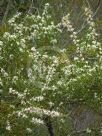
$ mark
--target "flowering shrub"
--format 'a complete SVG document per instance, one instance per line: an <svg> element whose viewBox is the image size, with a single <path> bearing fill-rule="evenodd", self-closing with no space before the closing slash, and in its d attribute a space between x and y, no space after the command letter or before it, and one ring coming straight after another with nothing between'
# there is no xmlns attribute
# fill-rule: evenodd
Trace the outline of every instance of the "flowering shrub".
<svg viewBox="0 0 102 136"><path fill-rule="evenodd" d="M8 31L3 33L1 37L0 46L0 79L1 109L0 118L2 118L0 122L3 134L5 130L5 135L9 134L16 135L20 135L26 128L27 132L31 132L34 130L34 126L39 125L46 125L48 128L48 122L51 126L50 118L51 119L58 117L60 121L66 116L68 112L67 110L68 104L78 102L87 105L91 107L96 108L101 111L102 109L102 93L101 89L102 83L102 56L101 58L102 50L101 43L97 39L97 34L95 29L95 25L92 18L92 12L89 8L85 8L85 13L87 21L89 25L88 33L84 37L79 39L72 25L71 20L69 14L62 19L62 25L67 28L68 31L71 32L71 37L75 46L76 46L76 51L73 60L70 60L67 56L67 50L65 49L59 49L59 53L54 54L50 54L46 51L41 53L39 49L43 46L57 46L57 34L61 32L59 25L55 25L51 17L48 13L48 4L46 4L43 13L40 15L27 15L24 17L19 13L12 18L8 22ZM63 55L66 55L66 57L62 60ZM22 125L18 125L20 121ZM43 133L42 136L47 134ZM46 123L46 118L48 119Z"/></svg>

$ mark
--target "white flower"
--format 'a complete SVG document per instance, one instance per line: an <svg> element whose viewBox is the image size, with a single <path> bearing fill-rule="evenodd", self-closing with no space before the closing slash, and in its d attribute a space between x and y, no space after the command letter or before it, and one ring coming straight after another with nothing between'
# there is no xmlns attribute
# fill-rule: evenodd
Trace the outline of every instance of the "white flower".
<svg viewBox="0 0 102 136"><path fill-rule="evenodd" d="M10 131L11 129L11 127L9 121L5 122L7 123L6 128L6 130Z"/></svg>
<svg viewBox="0 0 102 136"><path fill-rule="evenodd" d="M1 42L0 40L0 46L4 45L3 44L2 40Z"/></svg>
<svg viewBox="0 0 102 136"><path fill-rule="evenodd" d="M58 85L62 85L63 84L62 81L58 81L57 83Z"/></svg>
<svg viewBox="0 0 102 136"><path fill-rule="evenodd" d="M94 98L97 98L98 97L96 91L94 94Z"/></svg>
<svg viewBox="0 0 102 136"><path fill-rule="evenodd" d="M18 80L18 76L14 76L13 79L14 80Z"/></svg>
<svg viewBox="0 0 102 136"><path fill-rule="evenodd" d="M32 46L31 51L35 52L36 50L34 46L33 48Z"/></svg>
<svg viewBox="0 0 102 136"><path fill-rule="evenodd" d="M49 102L49 106L51 107L55 105L54 104L53 102Z"/></svg>
<svg viewBox="0 0 102 136"><path fill-rule="evenodd" d="M8 32L5 32L3 36L4 38L9 39L10 35Z"/></svg>
<svg viewBox="0 0 102 136"><path fill-rule="evenodd" d="M23 107L21 111L19 111L15 112L19 115L17 116L22 116L24 112L29 113L34 113L38 115L47 115L53 117L58 117L62 115L61 113L53 110L54 111L47 110L42 108L36 107L31 107L27 108L24 108L23 110Z"/></svg>
<svg viewBox="0 0 102 136"><path fill-rule="evenodd" d="M86 131L87 133L91 133L92 132L91 129L87 128Z"/></svg>
<svg viewBox="0 0 102 136"><path fill-rule="evenodd" d="M78 57L74 57L74 61L77 61L79 58Z"/></svg>
<svg viewBox="0 0 102 136"><path fill-rule="evenodd" d="M49 6L49 3L46 3L45 6Z"/></svg>
<svg viewBox="0 0 102 136"><path fill-rule="evenodd" d="M6 77L8 76L8 73L2 68L1 67L1 72L5 78Z"/></svg>
<svg viewBox="0 0 102 136"><path fill-rule="evenodd" d="M58 42L56 41L58 40L55 39L51 40L52 45L53 44L56 44Z"/></svg>
<svg viewBox="0 0 102 136"><path fill-rule="evenodd" d="M16 92L13 88L9 88L9 93L11 94L15 94Z"/></svg>
<svg viewBox="0 0 102 136"><path fill-rule="evenodd" d="M23 118L27 118L29 117L25 114L23 114L22 116Z"/></svg>
<svg viewBox="0 0 102 136"><path fill-rule="evenodd" d="M27 132L31 133L32 131L33 130L29 128L25 129L27 130Z"/></svg>
<svg viewBox="0 0 102 136"><path fill-rule="evenodd" d="M23 52L23 49L21 48L18 49L20 50L18 51Z"/></svg>
<svg viewBox="0 0 102 136"><path fill-rule="evenodd" d="M31 98L31 100L40 102L40 101L44 100L44 97L43 96L39 96L37 97Z"/></svg>
<svg viewBox="0 0 102 136"><path fill-rule="evenodd" d="M32 123L37 124L44 124L43 120L36 118L33 117L31 121Z"/></svg>

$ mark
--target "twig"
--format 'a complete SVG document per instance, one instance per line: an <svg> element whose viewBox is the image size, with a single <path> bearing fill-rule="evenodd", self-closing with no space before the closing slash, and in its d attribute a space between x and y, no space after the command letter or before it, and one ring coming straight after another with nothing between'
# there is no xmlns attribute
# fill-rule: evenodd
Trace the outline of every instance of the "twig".
<svg viewBox="0 0 102 136"><path fill-rule="evenodd" d="M52 124L51 118L48 116L47 115L44 119L45 124L48 130L50 136L54 136L54 130Z"/></svg>
<svg viewBox="0 0 102 136"><path fill-rule="evenodd" d="M2 21L2 23L3 25L7 17L10 7L10 0L8 0L8 4L3 18Z"/></svg>
<svg viewBox="0 0 102 136"><path fill-rule="evenodd" d="M78 135L88 133L87 130L83 130L81 131L75 131L69 135L71 136L75 136L77 133ZM91 131L96 132L101 130L99 128L95 128L94 130L94 128L90 128ZM90 131L90 133L91 133L91 132Z"/></svg>
<svg viewBox="0 0 102 136"><path fill-rule="evenodd" d="M81 29L77 31L77 35L78 34L84 30L82 29L85 29L88 24L86 20L85 20L82 25ZM92 14L92 18L95 16L100 8L101 4L99 3L102 1L99 0L98 5L97 3L96 9L93 15ZM88 1L86 0L88 2L89 8L90 6L90 5Z"/></svg>

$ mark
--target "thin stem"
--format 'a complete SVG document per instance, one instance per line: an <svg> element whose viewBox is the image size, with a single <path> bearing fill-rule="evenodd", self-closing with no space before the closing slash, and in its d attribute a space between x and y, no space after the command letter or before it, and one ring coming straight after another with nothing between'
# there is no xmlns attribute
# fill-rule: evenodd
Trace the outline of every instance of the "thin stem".
<svg viewBox="0 0 102 136"><path fill-rule="evenodd" d="M52 124L51 117L47 116L45 118L44 116L44 121L47 128L50 136L54 136L54 130Z"/></svg>
<svg viewBox="0 0 102 136"><path fill-rule="evenodd" d="M11 4L10 0L8 0L8 4L3 18L2 23L2 25L5 21L7 17L8 13L10 9L10 4Z"/></svg>

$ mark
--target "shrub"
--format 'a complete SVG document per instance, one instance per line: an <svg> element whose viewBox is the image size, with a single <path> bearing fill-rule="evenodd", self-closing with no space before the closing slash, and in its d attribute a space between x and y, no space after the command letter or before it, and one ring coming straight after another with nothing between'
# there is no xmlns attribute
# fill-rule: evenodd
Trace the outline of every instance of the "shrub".
<svg viewBox="0 0 102 136"><path fill-rule="evenodd" d="M84 37L78 38L77 34L73 28L69 14L62 19L62 25L71 33L71 37L76 49L73 59L71 60L68 58L66 49L60 49L56 48L58 39L57 34L61 34L61 30L59 25L55 25L51 17L48 12L48 4L46 4L43 13L40 15L23 15L19 13L12 18L8 22L8 31L3 33L1 37L0 46L0 78L1 110L0 116L1 132L5 135L19 135L23 133L25 136L27 132L32 132L34 129L36 134L35 126L40 125L43 132L42 136L47 134L43 129L42 124L47 126L50 134L53 133L52 122L57 116L60 121L65 118L68 114L67 107L72 103L80 103L99 110L102 111L102 93L101 89L102 83L102 56L101 58L102 50L101 43L97 39L97 34L95 29L95 25L92 18L92 12L89 8L85 8L85 13L87 21L89 25L87 32ZM56 46L55 51L59 52L50 54L49 51L45 51L41 52L42 45L45 48L50 46L50 48Z"/></svg>

